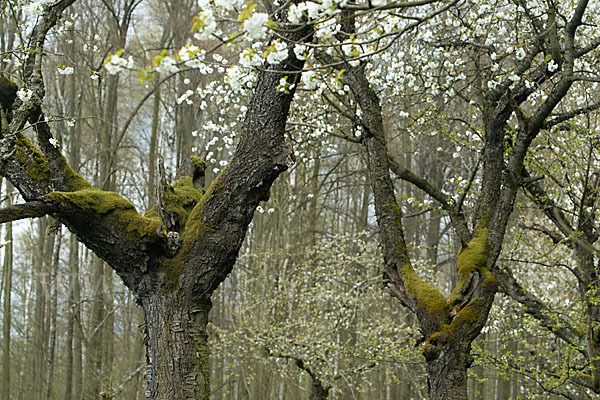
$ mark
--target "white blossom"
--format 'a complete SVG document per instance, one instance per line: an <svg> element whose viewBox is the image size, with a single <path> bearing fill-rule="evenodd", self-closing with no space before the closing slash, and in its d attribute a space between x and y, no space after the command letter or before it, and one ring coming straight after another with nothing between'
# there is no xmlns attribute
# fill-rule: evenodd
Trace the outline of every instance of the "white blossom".
<svg viewBox="0 0 600 400"><path fill-rule="evenodd" d="M522 60L524 59L526 55L525 50L521 47L519 47L516 52L515 54L518 60Z"/></svg>
<svg viewBox="0 0 600 400"><path fill-rule="evenodd" d="M20 100L24 103L28 102L31 98L33 94L32 90L24 88L22 88L17 91L17 95Z"/></svg>
<svg viewBox="0 0 600 400"><path fill-rule="evenodd" d="M302 18L303 13L305 8L303 3L297 4L299 5L293 4L291 5L288 10L288 19L291 23L295 24L299 24Z"/></svg>
<svg viewBox="0 0 600 400"><path fill-rule="evenodd" d="M197 17L195 27L199 31L193 36L198 40L205 40L211 37L212 34L216 34L217 26L215 18L212 9L204 9Z"/></svg>
<svg viewBox="0 0 600 400"><path fill-rule="evenodd" d="M177 104L180 104L184 102L184 101L189 105L193 104L192 103L192 102L190 99L190 98L194 93L195 92L191 90L187 90L185 93L180 96L177 100Z"/></svg>
<svg viewBox="0 0 600 400"><path fill-rule="evenodd" d="M62 75L70 75L74 73L74 68L72 67L62 66L58 66L57 69L58 73Z"/></svg>
<svg viewBox="0 0 600 400"><path fill-rule="evenodd" d="M23 15L35 17L39 15L43 12L45 6L53 2L55 0L39 0L35 1L32 1L22 6Z"/></svg>
<svg viewBox="0 0 600 400"><path fill-rule="evenodd" d="M118 53L108 57L106 64L104 66L109 73L109 74L113 75L117 74L122 71L133 68L134 64L134 60L130 55L128 59L121 58Z"/></svg>
<svg viewBox="0 0 600 400"><path fill-rule="evenodd" d="M307 46L303 44L295 44L293 50L296 56L299 60L305 60L307 56Z"/></svg>
<svg viewBox="0 0 600 400"><path fill-rule="evenodd" d="M248 35L248 39L253 40L260 39L266 36L266 32L267 30L265 25L269 22L269 16L264 13L255 13L243 22L243 29Z"/></svg>
<svg viewBox="0 0 600 400"><path fill-rule="evenodd" d="M286 43L277 40L272 42L269 48L267 56L267 61L271 64L277 64L284 60L288 57L288 49Z"/></svg>
<svg viewBox="0 0 600 400"><path fill-rule="evenodd" d="M307 90L312 90L317 88L318 84L315 71L306 71L302 73L301 80L304 86Z"/></svg>
<svg viewBox="0 0 600 400"><path fill-rule="evenodd" d="M256 66L258 66L262 64L264 60L262 58L255 49L246 48L240 56L240 65L245 66L243 67L250 68Z"/></svg>
<svg viewBox="0 0 600 400"><path fill-rule="evenodd" d="M157 72L162 73L160 74L168 75L176 72L179 71L178 66L177 68L176 62L173 58L169 56L164 56L161 60L159 64L156 68Z"/></svg>
<svg viewBox="0 0 600 400"><path fill-rule="evenodd" d="M249 79L248 75L243 69L238 66L231 66L227 71L226 75L224 79L226 83L230 85L232 89L236 92L242 89Z"/></svg>

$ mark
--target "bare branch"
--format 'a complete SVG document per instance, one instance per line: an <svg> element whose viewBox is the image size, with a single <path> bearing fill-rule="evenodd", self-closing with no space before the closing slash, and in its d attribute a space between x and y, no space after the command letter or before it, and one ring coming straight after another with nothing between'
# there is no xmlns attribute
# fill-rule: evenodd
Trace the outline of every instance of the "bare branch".
<svg viewBox="0 0 600 400"><path fill-rule="evenodd" d="M38 200L39 201L32 201L21 204L17 204L1 209L0 210L0 223L4 223L29 218L38 218L50 214L56 210L56 206L50 202Z"/></svg>

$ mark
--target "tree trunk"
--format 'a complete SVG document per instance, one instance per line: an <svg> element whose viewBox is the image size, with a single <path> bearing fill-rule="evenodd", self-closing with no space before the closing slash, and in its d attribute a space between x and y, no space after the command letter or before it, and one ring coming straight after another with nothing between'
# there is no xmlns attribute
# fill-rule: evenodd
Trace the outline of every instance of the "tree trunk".
<svg viewBox="0 0 600 400"><path fill-rule="evenodd" d="M312 381L311 386L311 390L309 400L327 400L329 396L330 387L324 387L321 381L313 378Z"/></svg>
<svg viewBox="0 0 600 400"><path fill-rule="evenodd" d="M48 367L47 372L47 377L46 398L51 399L53 390L55 354L57 335L57 325L58 289L57 276L59 265L59 258L61 246L61 239L60 226L58 233L55 237L54 245L54 249L48 254L48 258L52 257L52 261L50 273L50 294L48 316L49 320L48 325L49 329L48 348L47 363Z"/></svg>
<svg viewBox="0 0 600 400"><path fill-rule="evenodd" d="M465 340L458 343L454 343L440 353L438 358L427 362L426 366L429 395L430 399L435 400L467 400L467 373L468 369L473 362L473 358L470 354L470 341Z"/></svg>
<svg viewBox="0 0 600 400"><path fill-rule="evenodd" d="M154 400L203 399L209 400L210 396L210 366L207 327L209 313L212 305L210 300L192 302L179 292L171 294L156 293L142 299L141 302L145 313L146 323L146 332L147 383L146 398Z"/></svg>
<svg viewBox="0 0 600 400"><path fill-rule="evenodd" d="M35 300L33 324L33 356L32 381L33 399L41 399L44 392L44 361L46 353L45 331L46 309L46 272L44 269L45 264L44 261L47 237L46 239L47 218L41 218L38 224L38 244L34 248L34 268L35 290Z"/></svg>
<svg viewBox="0 0 600 400"><path fill-rule="evenodd" d="M2 376L2 387L1 400L10 400L10 339L11 317L11 302L13 257L12 234L12 223L7 223L5 237L5 250L3 268L4 275L3 312L3 347ZM11 184L7 180L6 184L7 206L11 206L11 195L13 188Z"/></svg>
<svg viewBox="0 0 600 400"><path fill-rule="evenodd" d="M104 302L104 289L103 284L104 268L102 259L94 255L92 258L91 291L92 305L90 311L90 321L88 341L86 345L85 360L85 373L84 398L89 399L93 399L98 398L101 388L103 358L102 339L102 334L104 331L102 327L105 315Z"/></svg>
<svg viewBox="0 0 600 400"><path fill-rule="evenodd" d="M69 294L67 312L68 316L67 321L66 356L65 365L66 363L66 376L64 400L72 400L73 374L73 366L74 356L73 352L74 334L74 311L75 305L73 299L73 283L74 279L73 274L73 266L75 257L73 248L77 249L76 239L71 234L69 245Z"/></svg>

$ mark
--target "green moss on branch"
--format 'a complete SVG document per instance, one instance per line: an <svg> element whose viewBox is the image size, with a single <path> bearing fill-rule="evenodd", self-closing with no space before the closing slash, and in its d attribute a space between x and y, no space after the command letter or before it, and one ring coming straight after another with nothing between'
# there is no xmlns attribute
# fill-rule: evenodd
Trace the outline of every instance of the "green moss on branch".
<svg viewBox="0 0 600 400"><path fill-rule="evenodd" d="M410 264L407 262L401 267L402 276L404 280L406 290L408 294L415 298L418 308L424 309L433 318L438 317L436 318L444 319L449 313L449 307L443 296L439 290L426 282L418 276Z"/></svg>
<svg viewBox="0 0 600 400"><path fill-rule="evenodd" d="M477 226L473 237L469 243L462 249L457 259L458 283L448 299L448 303L453 307L462 302L464 295L468 293L476 272L481 280L490 279L494 279L487 266L489 245L488 244L488 230L485 217Z"/></svg>
<svg viewBox="0 0 600 400"><path fill-rule="evenodd" d="M132 203L117 194L113 192L104 191L88 186L87 188L71 192L53 192L46 195L48 199L74 207L85 212L93 220L100 225L107 224L112 224L129 237L133 239L150 238L156 235L160 224L159 219L143 217L136 210Z"/></svg>
<svg viewBox="0 0 600 400"><path fill-rule="evenodd" d="M18 162L28 173L31 178L32 179L37 182L49 181L51 177L50 170L47 160L41 151L34 146L26 137L20 135L15 144L14 152L13 156Z"/></svg>

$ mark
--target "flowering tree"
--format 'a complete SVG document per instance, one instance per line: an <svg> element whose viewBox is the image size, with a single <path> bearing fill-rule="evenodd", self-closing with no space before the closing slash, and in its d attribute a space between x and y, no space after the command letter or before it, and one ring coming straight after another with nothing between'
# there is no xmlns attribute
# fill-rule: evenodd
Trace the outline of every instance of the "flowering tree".
<svg viewBox="0 0 600 400"><path fill-rule="evenodd" d="M525 208L534 205L533 211L521 213L518 226L513 229L515 240L509 253L498 262L504 266L504 274L510 274L512 284L506 288L507 294L517 303L522 305L525 313L538 320L539 324L531 324L530 330L547 338L531 359L503 357L492 361L509 369L518 371L538 383L544 390L568 397L577 391L577 398L595 398L600 390L598 372L598 337L596 331L598 315L597 249L595 245L598 237L598 160L597 113L588 113L570 119L568 123L548 124L548 130L543 132L528 163L527 174L542 178L528 183L523 187L528 199L519 204ZM595 99L585 99L588 85L581 85L574 96L565 104L566 108L596 108ZM502 317L492 327L508 323ZM558 122L567 111L556 116ZM547 361L555 357L557 361L553 364Z"/></svg>
<svg viewBox="0 0 600 400"><path fill-rule="evenodd" d="M362 143L368 156L368 165L384 251L385 278L392 292L419 320L424 336L423 354L426 360L430 395L433 399L467 398L467 371L473 360L470 354L471 344L484 326L499 285L507 293L527 297L507 268L497 263L519 189L531 187L540 178L529 175L525 162L532 144L542 131L576 116L596 109L598 104L570 107L565 101L581 82L598 80L593 67L587 68L599 43L583 21L589 3L580 0L574 8L522 3L514 5L506 2L450 4L446 8L432 9L422 8L410 15L413 22L405 24L403 28L385 26L374 35L358 10L347 9L338 16L339 27L330 37L340 50L321 52L315 55L321 66L337 69L341 86L346 85L351 95L335 87L328 102L357 126L356 134L347 138ZM403 95L403 89L419 95L431 104L442 104L445 116L464 123L476 135L463 135L461 140L479 154L482 166L470 172L456 198L391 158L378 85L397 78L393 88L397 97ZM427 193L446 212L462 246L457 258L458 282L448 297L421 278L413 267L405 239L400 205L396 199L389 170ZM422 34L416 34L402 52L410 61L369 66L359 60L368 50L386 48L385 32L400 34L417 28L422 22L435 17L438 24ZM528 311L550 328L555 323L541 308L528 306ZM432 119L441 108L431 106L427 112ZM568 332L558 332L568 341ZM490 31L490 23L500 28ZM390 73L397 67L399 74Z"/></svg>
<svg viewBox="0 0 600 400"><path fill-rule="evenodd" d="M21 88L3 76L1 81L2 113L1 158L0 173L12 182L26 202L5 210L2 221L7 221L49 214L69 228L85 244L109 264L135 294L145 313L147 345L147 397L164 399L209 398L209 366L206 328L211 294L232 268L255 209L260 201L267 199L272 182L293 163L293 154L284 139L285 124L298 75L292 73L302 69L303 63L292 51L283 51L282 44L307 40L312 35L310 26L282 33L273 56L258 75L241 133L238 147L226 170L213 180L208 190L204 193L201 183L206 163L193 156L180 172L178 180L170 185L165 182L158 189L158 206L143 217L128 200L113 192L97 189L69 166L62 154L42 109L45 90L42 72L45 39L63 12L74 0L36 2L31 5L38 14L29 35L31 46L25 53ZM107 71L115 73L132 65L118 54L109 58ZM22 132L28 122L37 137L37 147ZM164 57L157 63L165 71L172 71L172 58ZM284 76L290 85L285 91L277 90Z"/></svg>

